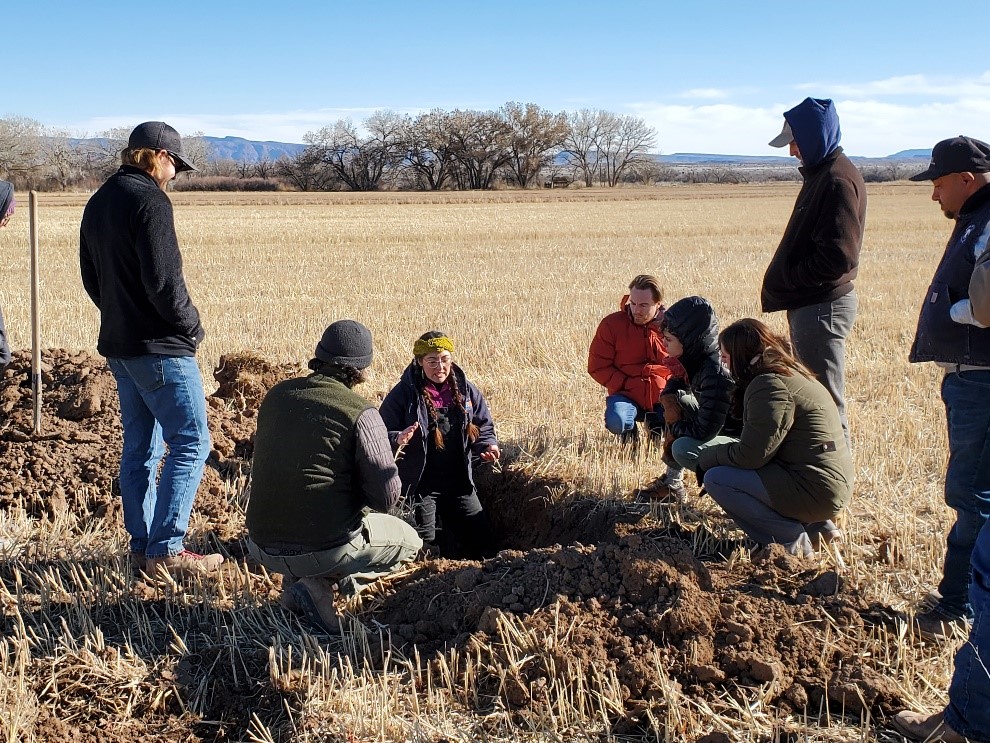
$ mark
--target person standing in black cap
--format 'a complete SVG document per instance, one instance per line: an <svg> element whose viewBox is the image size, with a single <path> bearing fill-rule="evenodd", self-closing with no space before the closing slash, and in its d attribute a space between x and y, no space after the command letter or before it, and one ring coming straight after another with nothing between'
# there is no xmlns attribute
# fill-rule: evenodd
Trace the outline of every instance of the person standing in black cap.
<svg viewBox="0 0 990 743"><path fill-rule="evenodd" d="M910 178L912 181L933 181L932 200L938 202L945 216L954 222L953 230L922 304L916 335L910 353L910 362L933 362L942 368L941 395L947 412L949 456L944 485L945 503L956 512L956 520L948 536L942 578L937 590L928 595L929 607L915 616L916 629L926 638L950 636L952 627L966 630L974 612L970 600L971 558L977 537L990 515L990 322L990 287L987 249L990 238L990 145L961 135L935 144L928 169Z"/></svg>
<svg viewBox="0 0 990 743"><path fill-rule="evenodd" d="M0 227L5 227L14 212L16 204L14 197L13 185L6 181L0 180ZM0 373L10 363L11 357L2 312L0 310Z"/></svg>
<svg viewBox="0 0 990 743"><path fill-rule="evenodd" d="M305 614L314 625L326 632L339 631L339 616L334 606L334 584L341 595L354 595L382 576L413 560L423 543L411 525L387 512L400 500L401 484L385 424L376 407L351 389L363 381L373 355L372 334L363 324L352 320L338 320L326 329L309 364L312 375L280 382L267 393L259 409L252 470L251 493L246 514L249 553L261 564L284 577L280 605L292 612Z"/></svg>
<svg viewBox="0 0 990 743"><path fill-rule="evenodd" d="M87 202L80 229L80 267L84 288L101 313L97 350L106 357L117 383L123 431L120 484L124 521L130 540L131 562L151 575L162 569L174 574L215 572L224 560L219 554L201 555L186 549L184 542L193 503L211 447L201 376L194 355L205 335L200 316L187 291L171 205L164 188L180 172L195 169L184 154L179 133L165 122L144 122L131 131L127 146L121 153L122 165Z"/></svg>

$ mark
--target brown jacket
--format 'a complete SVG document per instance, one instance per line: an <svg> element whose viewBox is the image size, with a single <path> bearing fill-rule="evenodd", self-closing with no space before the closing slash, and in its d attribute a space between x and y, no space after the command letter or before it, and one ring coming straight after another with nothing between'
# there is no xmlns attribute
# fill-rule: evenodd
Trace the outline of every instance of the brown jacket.
<svg viewBox="0 0 990 743"><path fill-rule="evenodd" d="M799 168L805 179L781 241L765 273L761 295L762 310L766 312L794 309L824 302L830 302L851 292L857 271L865 224L867 201L865 184L859 170L839 149L816 166Z"/></svg>

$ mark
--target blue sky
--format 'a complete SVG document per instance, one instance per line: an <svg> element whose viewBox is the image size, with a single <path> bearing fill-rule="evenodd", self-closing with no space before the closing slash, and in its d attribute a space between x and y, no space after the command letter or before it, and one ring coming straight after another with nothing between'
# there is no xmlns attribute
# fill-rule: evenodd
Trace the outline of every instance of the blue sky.
<svg viewBox="0 0 990 743"><path fill-rule="evenodd" d="M516 0L424 0L236 2L59 2L38 0L10 4L4 10L2 51L8 67L0 100L0 116L21 115L82 136L151 119L164 119L183 132L297 142L307 133L346 117L359 122L377 108L413 113L434 107L492 109L510 100L532 102L555 111L594 107L641 116L658 130L659 151L781 155L766 144L780 129L782 112L807 96L834 98L841 119L844 148L853 155L879 156L910 148L927 148L940 139L962 133L990 141L990 55L983 54L980 30L988 16L985 1L943 3L833 0L829 3L727 0L662 1Z"/></svg>

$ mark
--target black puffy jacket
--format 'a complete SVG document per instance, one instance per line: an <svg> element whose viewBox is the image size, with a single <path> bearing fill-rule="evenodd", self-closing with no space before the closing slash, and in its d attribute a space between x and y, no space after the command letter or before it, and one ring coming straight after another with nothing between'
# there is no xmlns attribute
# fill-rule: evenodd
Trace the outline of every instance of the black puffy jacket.
<svg viewBox="0 0 990 743"><path fill-rule="evenodd" d="M728 372L720 363L718 345L718 325L714 310L708 301L702 297L692 296L677 301L665 312L664 323L666 330L680 341L684 350L679 359L687 374L687 390L697 399L698 411L692 419L685 418L671 426L674 437L686 436L701 441L707 441L723 432L729 413L731 395L734 385ZM683 382L676 379L668 383L663 392L674 392L683 387Z"/></svg>

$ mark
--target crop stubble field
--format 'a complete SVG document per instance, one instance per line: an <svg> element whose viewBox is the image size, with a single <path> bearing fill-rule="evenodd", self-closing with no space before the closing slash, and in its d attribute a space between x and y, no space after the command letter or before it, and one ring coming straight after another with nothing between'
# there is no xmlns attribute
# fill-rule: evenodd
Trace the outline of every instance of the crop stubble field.
<svg viewBox="0 0 990 743"><path fill-rule="evenodd" d="M501 438L511 455L504 469L551 504L575 497L627 503L633 490L661 473L656 452L621 455L600 422L604 393L585 373L587 348L599 319L614 309L631 276L648 272L662 277L668 304L691 293L709 297L724 324L743 316L759 316L759 281L789 215L797 184L591 191L413 194L172 194L187 281L208 332L198 358L209 390L220 355L247 350L278 363L306 361L326 324L350 316L368 324L376 339L374 374L363 394L380 399L409 360L412 341L428 328L446 329L457 343L456 359L488 397ZM275 740L597 739L601 735L680 740L721 733L731 739L760 740L797 731L812 740L871 740L883 735L873 716L886 710L868 703L846 717L836 705L780 706L771 682L741 689L728 682L702 701L677 682L655 684L653 708L623 727L637 702L606 683L592 691L602 704L582 702L580 689L553 696L553 711L526 715L506 683L483 689L454 657L417 664L407 647L402 663L379 661L362 670L384 625L359 603L352 635L319 643L271 606L278 582L252 573L230 549L232 569L219 586L146 586L119 563L124 544L119 518L98 519L68 510L28 519L24 509L9 507L0 514L0 530L14 545L0 565L6 638L0 646L0 731L9 740L128 737ZM906 363L918 308L950 228L923 184L870 185L868 223L858 282L859 317L847 348L847 393L858 481L847 519L845 586L870 604L905 610L937 581L949 512L940 501L946 438L936 368ZM98 318L78 279L77 235L85 194L41 196L43 347L95 351ZM918 645L896 624L861 627L847 664L867 659L886 670L900 703L932 708L944 702L953 648ZM0 299L15 350L29 346L27 211L25 203L0 235ZM210 706L217 692L207 688L218 664L259 684L243 658L253 658L269 677L259 709ZM182 664L203 631L198 622L222 622L233 639L197 685L182 677ZM718 539L732 530L711 505L696 497L682 514L650 512L644 518L705 528ZM119 617L157 640L109 643L102 622L111 604ZM223 488L237 529L244 497L244 476L228 477ZM498 656L507 666L525 666L533 636ZM207 518L193 521L197 539L216 547ZM100 700L93 715L81 700L87 694ZM574 529L571 541L595 544ZM782 330L780 314L764 318ZM503 646L512 633L499 624Z"/></svg>

